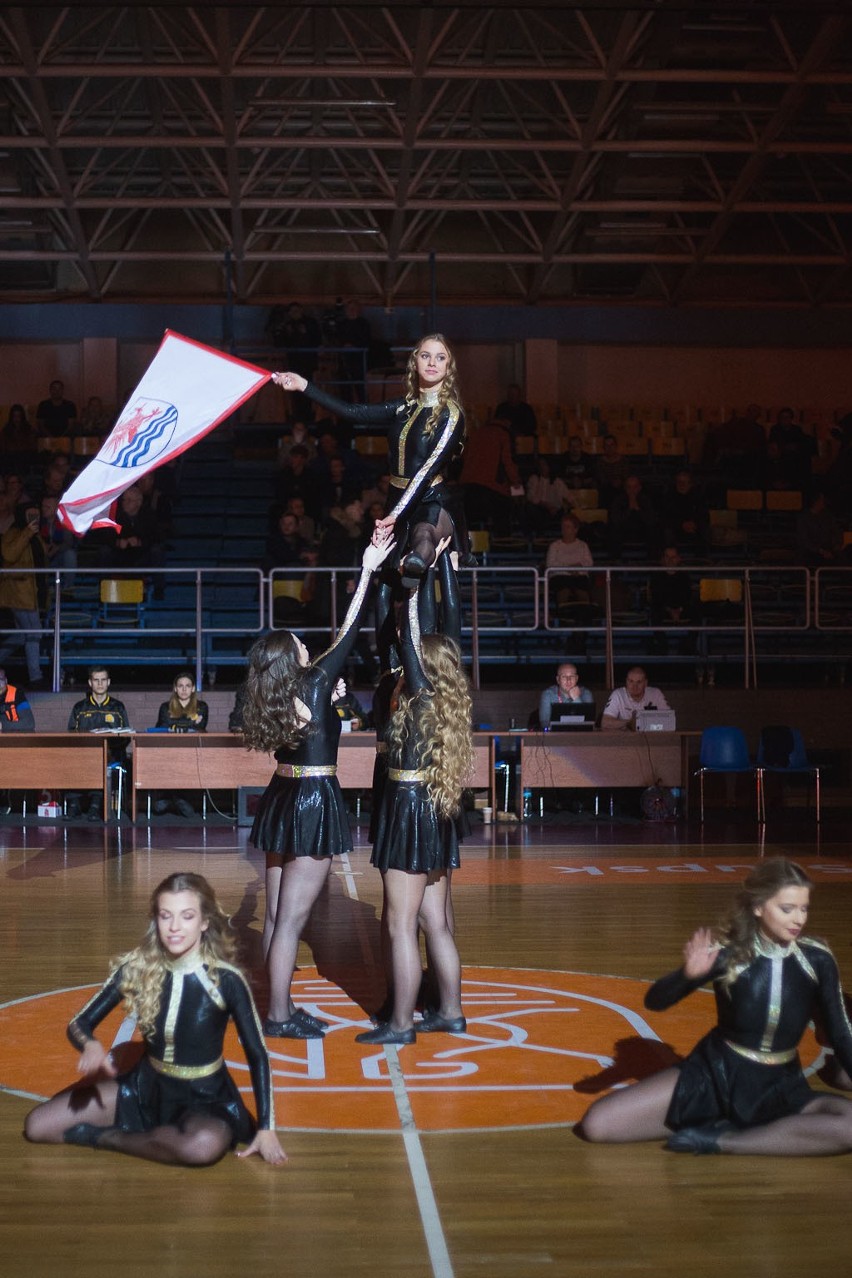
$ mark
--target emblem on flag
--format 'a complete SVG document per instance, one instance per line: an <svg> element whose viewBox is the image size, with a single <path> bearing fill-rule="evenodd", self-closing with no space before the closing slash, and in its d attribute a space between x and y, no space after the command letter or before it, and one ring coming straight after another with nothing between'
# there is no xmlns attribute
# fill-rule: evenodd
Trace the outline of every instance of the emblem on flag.
<svg viewBox="0 0 852 1278"><path fill-rule="evenodd" d="M152 462L166 450L173 436L178 417L178 410L174 405L139 396L127 405L102 448L102 461L120 468L135 468L143 464Z"/></svg>

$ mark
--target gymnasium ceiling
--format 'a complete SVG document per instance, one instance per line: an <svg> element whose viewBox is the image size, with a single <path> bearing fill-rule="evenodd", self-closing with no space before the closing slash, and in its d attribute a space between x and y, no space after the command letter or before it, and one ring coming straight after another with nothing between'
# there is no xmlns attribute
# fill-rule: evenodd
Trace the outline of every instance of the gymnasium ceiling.
<svg viewBox="0 0 852 1278"><path fill-rule="evenodd" d="M831 306L852 304L852 17L848 0L790 3L590 0L573 6L425 2L266 5L95 3L4 5L0 11L0 301L223 301L261 304L294 298L316 303L343 293L383 307L422 303L434 288L440 303Z"/></svg>

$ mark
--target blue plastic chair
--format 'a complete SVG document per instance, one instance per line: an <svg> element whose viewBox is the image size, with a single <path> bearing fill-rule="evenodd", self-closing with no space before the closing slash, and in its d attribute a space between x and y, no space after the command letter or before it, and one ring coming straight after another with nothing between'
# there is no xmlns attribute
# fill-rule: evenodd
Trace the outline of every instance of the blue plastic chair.
<svg viewBox="0 0 852 1278"><path fill-rule="evenodd" d="M750 773L756 777L756 814L759 822L761 809L761 778L750 756L745 736L740 728L728 726L709 727L702 732L699 757L699 766L695 774L699 777L700 811L700 823L704 822L704 778L707 773Z"/></svg>
<svg viewBox="0 0 852 1278"><path fill-rule="evenodd" d="M761 730L756 761L760 807L760 819L763 824L766 820L765 783L765 774L770 773L783 776L796 775L814 778L816 823L821 823L821 794L820 767L809 762L801 730L793 728L770 726ZM789 732L791 741L791 749L786 763L767 763L766 758L766 740L769 733L778 734L780 730Z"/></svg>

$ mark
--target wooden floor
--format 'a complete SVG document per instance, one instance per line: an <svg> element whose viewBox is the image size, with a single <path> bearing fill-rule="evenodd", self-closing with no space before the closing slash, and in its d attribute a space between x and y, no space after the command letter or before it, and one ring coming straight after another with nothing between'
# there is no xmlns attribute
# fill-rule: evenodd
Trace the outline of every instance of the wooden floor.
<svg viewBox="0 0 852 1278"><path fill-rule="evenodd" d="M301 954L300 995L333 1017L333 1029L316 1056L303 1044L275 1043L279 1124L290 1161L283 1171L231 1158L205 1170L168 1169L87 1150L28 1146L19 1133L31 1101L73 1077L73 1053L64 1040L64 1019L105 975L107 958L138 940L150 891L165 874L184 867L207 874L236 918L262 1005L264 994L257 953L263 900L261 862L234 826L193 823L133 827L0 825L0 1220L0 1271L8 1276L236 1278L263 1273L299 1278L536 1278L540 1275L768 1278L847 1271L852 1158L778 1160L675 1156L656 1145L589 1147L574 1136L571 1123L604 1087L655 1067L687 1048L711 1019L712 999L703 993L663 1015L642 1012L644 983L678 964L682 943L695 926L717 920L743 872L758 854L791 853L820 881L810 930L830 940L849 984L852 865L846 820L829 813L818 840L814 823L780 812L759 846L751 823L725 822L705 828L581 820L477 828L453 887L470 1038L436 1037L396 1053L354 1048L355 1027L380 990L376 962L379 879L369 867L362 826L350 862L339 867Z"/></svg>

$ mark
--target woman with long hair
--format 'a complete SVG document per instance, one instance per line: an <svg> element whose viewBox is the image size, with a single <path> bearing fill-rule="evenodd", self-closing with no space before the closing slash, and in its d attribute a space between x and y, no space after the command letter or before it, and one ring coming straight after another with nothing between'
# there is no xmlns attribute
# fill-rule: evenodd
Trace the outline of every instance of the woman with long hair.
<svg viewBox="0 0 852 1278"><path fill-rule="evenodd" d="M198 697L193 675L188 671L182 671L174 678L171 698L160 705L156 728L164 728L174 732L206 732L209 713L208 703Z"/></svg>
<svg viewBox="0 0 852 1278"><path fill-rule="evenodd" d="M198 697L193 675L188 671L182 671L174 678L171 698L159 706L156 729L177 733L206 732L209 714L209 704ZM192 819L196 814L190 792L158 796L154 802L154 810L157 815L165 814L173 808L183 817Z"/></svg>
<svg viewBox="0 0 852 1278"><path fill-rule="evenodd" d="M312 662L301 639L287 631L274 632L258 640L251 649L244 698L243 730L248 748L274 754L279 765L261 799L250 836L251 844L266 853L266 906L263 941L270 982L270 1002L264 1031L268 1036L301 1039L322 1037L326 1024L293 1004L290 992L300 936L329 874L333 855L352 851L352 838L335 766L342 723L333 705L334 692L353 647L366 605L370 577L392 550L393 543L385 532L377 532L363 553L361 575L339 633L330 648Z"/></svg>
<svg viewBox="0 0 852 1278"><path fill-rule="evenodd" d="M456 363L452 350L442 334L430 334L421 338L410 354L406 371L406 395L380 404L350 404L329 395L293 371L273 374L273 380L286 391L300 391L324 408L354 423L369 427L387 425L393 499L380 525L393 530L406 586L415 584L437 560L440 539L455 536L455 526L447 508L451 497L446 484L446 469L465 442L465 423L458 389ZM442 593L449 599L459 591L451 561L444 555L441 571Z"/></svg>
<svg viewBox="0 0 852 1278"><path fill-rule="evenodd" d="M782 857L760 862L745 881L729 918L717 932L701 927L685 945L683 967L653 983L644 1001L651 1010L665 1010L710 980L714 985L718 1022L681 1063L595 1102L577 1130L589 1142L620 1142L667 1139L666 1147L677 1152L773 1155L820 1155L852 1151L852 1100L810 1089L800 1066L797 1048L810 1020L818 1014L842 1068L852 1074L852 1034L835 959L825 943L804 934L812 883L799 865Z"/></svg>
<svg viewBox="0 0 852 1278"><path fill-rule="evenodd" d="M463 791L472 770L473 752L470 722L471 698L456 642L436 634L421 636L417 591L411 592L401 638L403 678L386 731L388 769L376 818L372 862L383 874L385 925L390 949L389 980L393 999L390 1019L357 1036L359 1043L403 1045L415 1041L414 1012L422 977L418 933L422 927L439 994L439 1005L417 1024L421 1032L464 1032L466 1024L461 1005L461 971L448 908L450 872L459 865L457 826Z"/></svg>
<svg viewBox="0 0 852 1278"><path fill-rule="evenodd" d="M175 873L160 883L151 896L149 929L140 945L117 960L105 985L70 1022L67 1036L80 1053L78 1068L84 1080L30 1111L25 1122L25 1136L33 1142L64 1143L117 1151L156 1162L195 1166L212 1164L238 1143L248 1144L239 1156L258 1155L275 1166L287 1159L276 1136L270 1066L251 992L235 960L236 941L230 924L207 880L193 873ZM137 1022L147 1050L136 1065L122 1074L93 1031L121 1002ZM248 1062L257 1112L257 1122L248 1112L223 1060L224 1029L233 1018Z"/></svg>

